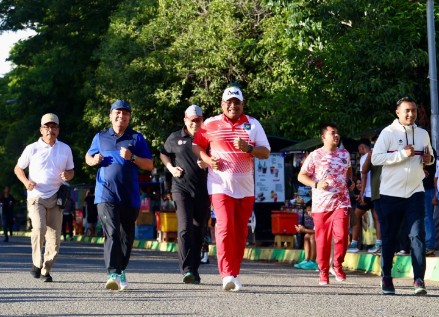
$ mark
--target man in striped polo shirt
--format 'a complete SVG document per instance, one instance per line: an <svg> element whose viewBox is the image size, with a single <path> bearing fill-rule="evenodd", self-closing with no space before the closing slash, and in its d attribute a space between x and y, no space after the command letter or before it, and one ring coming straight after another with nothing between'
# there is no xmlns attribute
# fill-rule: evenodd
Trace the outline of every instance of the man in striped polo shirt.
<svg viewBox="0 0 439 317"><path fill-rule="evenodd" d="M240 89L236 87L229 87L223 93L221 105L223 114L205 120L203 127L196 133L193 143L194 151L205 162L209 165L208 172L208 192L211 198L217 221L215 231L219 272L223 283L223 289L227 291L238 291L243 287L239 278L240 267L244 252L248 230L247 226L254 204L254 157L261 159L268 159L270 152L270 147L264 130L258 120L243 113L244 98Z"/></svg>

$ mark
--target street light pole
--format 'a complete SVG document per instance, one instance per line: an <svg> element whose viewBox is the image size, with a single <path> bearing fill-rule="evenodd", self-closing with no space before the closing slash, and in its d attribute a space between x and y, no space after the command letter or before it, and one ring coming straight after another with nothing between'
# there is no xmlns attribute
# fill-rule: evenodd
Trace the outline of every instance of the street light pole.
<svg viewBox="0 0 439 317"><path fill-rule="evenodd" d="M438 152L439 150L438 125L438 100L437 77L436 50L435 34L434 13L434 0L427 0L427 25L428 43L429 65L430 92L431 106L431 133L432 145Z"/></svg>

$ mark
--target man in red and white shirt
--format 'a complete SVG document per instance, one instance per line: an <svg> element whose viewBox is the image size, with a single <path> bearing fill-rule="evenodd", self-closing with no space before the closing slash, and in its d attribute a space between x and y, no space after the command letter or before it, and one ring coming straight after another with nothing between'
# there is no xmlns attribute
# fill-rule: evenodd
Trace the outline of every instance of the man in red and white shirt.
<svg viewBox="0 0 439 317"><path fill-rule="evenodd" d="M242 287L239 277L240 267L244 252L248 229L247 225L254 205L254 157L265 159L269 157L270 147L265 133L260 123L254 118L243 114L244 100L241 90L236 87L229 87L223 93L221 105L223 114L205 120L204 125L195 135L193 143L194 152L205 162L209 165L207 186L216 217L215 233L217 250L218 266L223 283L223 290L239 291Z"/></svg>
<svg viewBox="0 0 439 317"><path fill-rule="evenodd" d="M345 281L346 275L342 268L343 263L347 248L348 240L348 227L349 221L348 210L351 208L347 181L351 176L351 169L350 154L344 149L339 149L338 145L340 141L340 137L336 125L332 124L326 124L322 126L321 135L324 146L312 152L305 160L299 173L298 180L305 185L312 187L312 214L315 226L317 254L317 261L320 272L320 276L319 285L327 285L329 282L329 268L331 248L331 240L334 239L334 255L333 257L334 269L337 281Z"/></svg>

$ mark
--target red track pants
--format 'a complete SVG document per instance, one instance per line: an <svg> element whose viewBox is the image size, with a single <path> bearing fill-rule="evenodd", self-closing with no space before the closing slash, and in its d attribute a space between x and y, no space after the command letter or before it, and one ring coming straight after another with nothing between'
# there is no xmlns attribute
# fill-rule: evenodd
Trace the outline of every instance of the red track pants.
<svg viewBox="0 0 439 317"><path fill-rule="evenodd" d="M347 213L347 208L339 209L330 212L314 213L312 215L315 227L315 233L317 257L316 259L321 272L328 272L330 264L331 248L331 240L334 239L334 252L333 261L334 267L342 267L347 249L348 243L348 238L349 230L348 232L349 217Z"/></svg>
<svg viewBox="0 0 439 317"><path fill-rule="evenodd" d="M218 266L219 271L221 278L228 276L236 276L240 273L240 268L246 244L248 229L248 223L253 209L254 201L254 196L237 199L224 194L213 194L211 197L212 203L216 218L215 232Z"/></svg>

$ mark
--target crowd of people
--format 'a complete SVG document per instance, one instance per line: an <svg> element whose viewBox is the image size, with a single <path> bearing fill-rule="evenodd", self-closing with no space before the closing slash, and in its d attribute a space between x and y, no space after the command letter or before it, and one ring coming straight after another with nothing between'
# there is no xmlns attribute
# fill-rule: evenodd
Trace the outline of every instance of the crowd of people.
<svg viewBox="0 0 439 317"><path fill-rule="evenodd" d="M307 212L296 231L304 236L305 259L294 267L319 271L319 285L328 285L331 273L339 283L347 279L343 266L346 252L359 252L361 248L361 222L366 212L370 210L375 224L376 242L367 252L381 254L382 275L381 286L383 294L395 294L391 272L394 254L404 248L412 257L414 294L427 294L424 279L427 255L433 255L436 247L436 232L433 217L433 207L437 202L437 180L439 173L435 166L435 155L427 131L416 125L417 105L413 99L406 97L396 103L395 111L397 118L379 134L373 145L368 139L359 140L358 150L361 156L358 177L353 174L350 152L339 147L340 137L337 125L332 123L322 124L320 132L323 146L311 152L304 161L298 176L299 182L312 188L312 200L307 206ZM248 222L254 207L254 158L265 159L269 157L270 146L263 128L255 118L244 114L245 99L240 88L231 86L224 90L221 100L221 114L204 120L202 108L193 104L185 110L181 129L170 134L160 152L160 159L172 176L172 185L163 202L169 204L176 210L178 221L178 257L183 284L201 284L199 269L200 263L206 263L206 232L212 208L215 212L214 240L217 248L218 269L224 291L239 291L243 288L240 270L248 235ZM135 223L140 207L139 169L151 171L154 167L151 152L143 135L130 127L132 112L130 104L122 99L111 104L109 118L111 126L95 135L85 157L86 164L96 168L96 186L87 192L87 219L92 225L93 235L98 216L102 225L104 236L104 260L107 277L106 288L112 290L124 290L129 287L126 273L134 240ZM72 229L71 218L74 213L73 201L60 213L58 191L62 184L74 178L74 166L72 152L68 145L58 140L60 125L59 116L48 112L41 119L40 132L42 137L26 147L18 160L14 170L17 177L27 189L27 206L32 225L31 239L32 253L32 276L47 282L52 282L51 270L59 252L61 232L67 238L66 225ZM5 242L8 238L9 212L15 203L6 186L2 199Z"/></svg>

